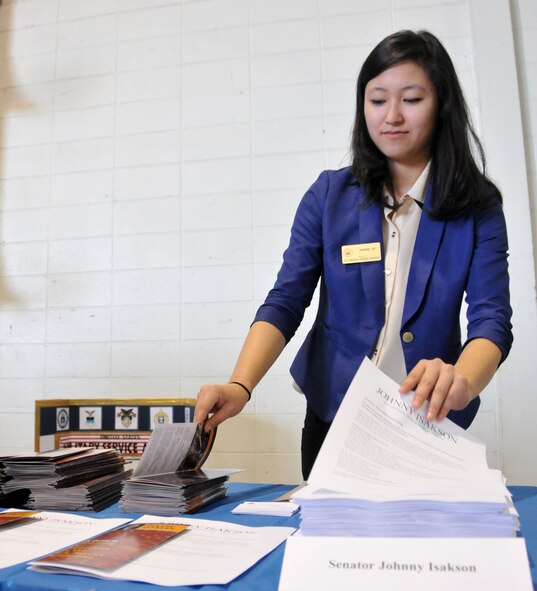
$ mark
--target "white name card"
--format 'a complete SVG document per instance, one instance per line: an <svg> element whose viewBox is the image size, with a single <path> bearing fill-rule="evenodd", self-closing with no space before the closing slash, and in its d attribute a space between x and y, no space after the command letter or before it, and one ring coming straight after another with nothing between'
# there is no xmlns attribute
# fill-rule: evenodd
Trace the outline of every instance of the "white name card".
<svg viewBox="0 0 537 591"><path fill-rule="evenodd" d="M408 590L415 591L467 591L483 591L500 590L533 591L525 543L522 538L375 538L298 536L287 538L279 586L279 591L311 591L332 589L339 591L355 590L380 591Z"/></svg>

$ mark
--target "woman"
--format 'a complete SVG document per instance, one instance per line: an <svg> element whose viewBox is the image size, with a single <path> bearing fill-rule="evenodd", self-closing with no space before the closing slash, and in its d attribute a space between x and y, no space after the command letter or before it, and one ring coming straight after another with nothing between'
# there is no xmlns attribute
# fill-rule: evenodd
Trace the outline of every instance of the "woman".
<svg viewBox="0 0 537 591"><path fill-rule="evenodd" d="M290 369L296 385L306 395L307 409L302 438L302 471L306 479L340 403L363 358L368 355L378 367L399 383L403 394L415 389L413 407L418 408L429 399L428 420L450 419L467 429L479 408L479 395L509 352L512 343L507 262L507 238L500 193L486 177L483 151L470 123L464 98L450 57L436 37L426 32L401 31L384 39L365 60L358 79L356 116L352 141L352 165L345 169L323 172L302 199L293 224L290 243L275 285L256 314L228 385L206 385L200 389L194 420L201 423L208 415L207 428L239 413L249 399L252 390L270 368L298 327L320 278L319 308L315 322ZM465 293L467 305L467 337L463 345L460 332L461 305ZM474 160L471 141L480 156L482 172Z"/></svg>

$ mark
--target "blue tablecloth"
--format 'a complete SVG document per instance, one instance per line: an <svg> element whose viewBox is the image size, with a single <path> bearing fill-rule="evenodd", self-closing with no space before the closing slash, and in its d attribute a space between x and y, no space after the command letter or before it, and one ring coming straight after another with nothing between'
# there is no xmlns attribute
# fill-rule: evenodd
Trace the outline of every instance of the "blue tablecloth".
<svg viewBox="0 0 537 591"><path fill-rule="evenodd" d="M513 496L513 500L520 517L521 527L520 535L525 538L534 590L537 591L537 487L510 486L509 489Z"/></svg>
<svg viewBox="0 0 537 591"><path fill-rule="evenodd" d="M228 585L215 585L180 587L159 587L142 583L100 580L88 577L69 575L41 574L27 570L24 564L0 570L0 591L108 591L112 589L119 591L147 591L167 589L180 591L220 591L225 588L235 591L276 591L278 587L279 577L284 551L284 543L248 571ZM275 525L299 527L299 516L296 514L290 518L231 514L231 509L241 502L248 500L263 501L272 500L293 487L285 485L230 483L228 497L195 514L201 518L225 521L252 526ZM521 520L522 528L521 534L525 537L529 558L534 590L537 591L537 487L526 487L514 486L510 488ZM139 514L122 514L116 505L98 513L98 517L127 517L138 518Z"/></svg>

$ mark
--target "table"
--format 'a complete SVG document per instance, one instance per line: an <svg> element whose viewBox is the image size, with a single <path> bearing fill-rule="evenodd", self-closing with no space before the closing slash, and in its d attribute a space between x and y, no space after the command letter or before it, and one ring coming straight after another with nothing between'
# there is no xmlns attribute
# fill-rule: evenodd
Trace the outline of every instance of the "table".
<svg viewBox="0 0 537 591"><path fill-rule="evenodd" d="M508 487L512 494L514 503L520 517L521 525L521 535L525 538L530 564L531 575L534 588L534 591L537 591L537 487L511 486Z"/></svg>
<svg viewBox="0 0 537 591"><path fill-rule="evenodd" d="M279 577L284 551L284 543L245 573L228 585L216 585L177 587L159 587L142 583L118 581L107 581L84 576L45 574L33 572L26 569L24 564L0 570L0 591L109 591L113 589L119 591L161 591L165 589L187 591L221 591L226 588L235 591L276 591L278 587ZM274 525L299 527L299 514L288 518L280 517L241 515L234 515L229 511L241 502L248 500L263 501L272 500L293 487L286 485L228 483L228 497L194 514L201 518L225 521L251 526ZM520 516L522 527L521 533L526 539L534 590L537 591L537 487L509 486L513 499ZM98 513L98 517L127 517L138 518L140 514L125 514L120 512L118 506L115 505Z"/></svg>

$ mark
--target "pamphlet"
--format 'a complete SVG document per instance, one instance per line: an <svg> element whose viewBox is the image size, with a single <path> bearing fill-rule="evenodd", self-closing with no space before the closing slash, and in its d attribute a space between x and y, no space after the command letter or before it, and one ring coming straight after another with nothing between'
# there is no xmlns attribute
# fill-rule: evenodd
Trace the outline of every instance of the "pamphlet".
<svg viewBox="0 0 537 591"><path fill-rule="evenodd" d="M159 527L155 534L159 534L164 524L187 526L188 530L180 535L172 535L165 543L157 545L129 560L116 568L109 568L110 563L106 563L104 567L99 564L100 558L93 559L93 565L77 565L78 557L59 563L52 557L34 561L29 567L31 570L88 575L104 579L138 581L164 586L227 584L251 567L284 541L296 529L288 527L248 527L232 523L183 517L165 518L146 515L135 521L133 525L146 525Z"/></svg>
<svg viewBox="0 0 537 591"><path fill-rule="evenodd" d="M41 566L46 565L48 570L67 570L80 568L85 569L111 571L137 558L188 529L188 525L168 523L146 523L144 524L128 524L118 529L103 534L45 557L32 564Z"/></svg>
<svg viewBox="0 0 537 591"><path fill-rule="evenodd" d="M36 516L39 513L35 511L13 511L7 512L0 513L0 528L16 524L20 525L30 520Z"/></svg>
<svg viewBox="0 0 537 591"><path fill-rule="evenodd" d="M216 428L206 433L201 425L194 423L171 423L156 426L152 433L149 441L140 460L135 468L133 476L144 476L150 474L158 474L188 470L200 469L212 450L216 434Z"/></svg>
<svg viewBox="0 0 537 591"><path fill-rule="evenodd" d="M39 511L31 518L26 519L21 526L12 528L0 527L0 568L3 568L35 559L39 557L59 550L113 529L131 521L130 519L103 518L97 519L79 515L45 511ZM11 513L21 513L18 511L8 510L0 514L7 517Z"/></svg>

